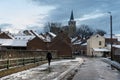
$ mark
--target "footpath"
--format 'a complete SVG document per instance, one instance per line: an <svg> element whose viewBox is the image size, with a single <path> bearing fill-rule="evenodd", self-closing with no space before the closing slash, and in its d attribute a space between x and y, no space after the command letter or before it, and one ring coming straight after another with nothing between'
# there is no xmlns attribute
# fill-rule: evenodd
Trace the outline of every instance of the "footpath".
<svg viewBox="0 0 120 80"><path fill-rule="evenodd" d="M81 58L77 58L75 59L66 59L58 61L51 62L51 66L49 68L48 64L44 64L40 66L27 70L16 73L0 78L0 80L67 80L69 76L67 76L71 74L72 71L74 75L74 72L79 66L80 65L83 63L83 59Z"/></svg>

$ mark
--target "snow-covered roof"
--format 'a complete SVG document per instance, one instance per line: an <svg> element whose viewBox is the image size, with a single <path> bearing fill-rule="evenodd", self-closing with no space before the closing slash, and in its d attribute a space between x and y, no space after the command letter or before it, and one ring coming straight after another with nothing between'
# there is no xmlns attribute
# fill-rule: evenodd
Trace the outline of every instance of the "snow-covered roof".
<svg viewBox="0 0 120 80"><path fill-rule="evenodd" d="M105 48L93 48L94 51L101 52L108 52L111 51Z"/></svg>
<svg viewBox="0 0 120 80"><path fill-rule="evenodd" d="M14 35L18 35L20 36L23 35L21 36L25 35L23 36L27 35L23 32L26 31L30 34L28 35L35 35L30 31L32 30L22 30L20 31L16 34Z"/></svg>
<svg viewBox="0 0 120 80"><path fill-rule="evenodd" d="M105 34L104 37L106 38L110 38L111 37L110 34ZM117 38L113 33L112 38Z"/></svg>
<svg viewBox="0 0 120 80"><path fill-rule="evenodd" d="M78 40L73 43L74 44L81 44L82 43L81 40Z"/></svg>
<svg viewBox="0 0 120 80"><path fill-rule="evenodd" d="M120 37L117 37L118 41L120 41Z"/></svg>
<svg viewBox="0 0 120 80"><path fill-rule="evenodd" d="M115 34L115 36L120 36L120 34Z"/></svg>
<svg viewBox="0 0 120 80"><path fill-rule="evenodd" d="M48 33L43 33L37 36L39 37L39 38L46 42L51 42L52 39L56 37L56 35L55 34L51 32L46 32Z"/></svg>
<svg viewBox="0 0 120 80"><path fill-rule="evenodd" d="M86 43L80 44L83 45L87 45L87 41Z"/></svg>
<svg viewBox="0 0 120 80"><path fill-rule="evenodd" d="M75 38L71 38L71 42L74 42L77 38L76 36Z"/></svg>
<svg viewBox="0 0 120 80"><path fill-rule="evenodd" d="M98 34L95 34L91 36L90 36L89 40L90 39L98 37L104 37Z"/></svg>
<svg viewBox="0 0 120 80"><path fill-rule="evenodd" d="M28 40L22 40L10 39L0 39L0 45L3 46L12 46L16 47L14 46L19 47L17 46L22 47L26 47L27 45Z"/></svg>
<svg viewBox="0 0 120 80"><path fill-rule="evenodd" d="M30 40L34 38L36 36L32 35L25 35L27 36L23 35L17 35L13 37L15 38L13 39L22 40Z"/></svg>
<svg viewBox="0 0 120 80"><path fill-rule="evenodd" d="M115 35L119 42L120 40L120 34L117 34Z"/></svg>
<svg viewBox="0 0 120 80"><path fill-rule="evenodd" d="M113 45L113 47L120 48L120 45Z"/></svg>
<svg viewBox="0 0 120 80"><path fill-rule="evenodd" d="M45 37L41 36L43 35L38 35L39 38L43 40L45 40Z"/></svg>
<svg viewBox="0 0 120 80"><path fill-rule="evenodd" d="M1 32L0 34L4 34L9 37L9 38L14 39L14 38L12 34L8 32Z"/></svg>
<svg viewBox="0 0 120 80"><path fill-rule="evenodd" d="M34 31L31 30L31 31L34 35L35 36L39 37L40 39L45 40L45 37L41 35L40 35Z"/></svg>
<svg viewBox="0 0 120 80"><path fill-rule="evenodd" d="M54 33L50 32L48 32L52 37L56 37L56 35Z"/></svg>
<svg viewBox="0 0 120 80"><path fill-rule="evenodd" d="M13 39L14 39L14 35L13 35L9 33L7 35Z"/></svg>

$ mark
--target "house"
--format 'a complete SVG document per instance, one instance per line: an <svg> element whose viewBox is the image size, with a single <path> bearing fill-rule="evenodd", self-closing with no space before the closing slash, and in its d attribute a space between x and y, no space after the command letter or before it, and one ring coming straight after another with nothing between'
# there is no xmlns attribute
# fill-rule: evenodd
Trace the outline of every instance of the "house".
<svg viewBox="0 0 120 80"><path fill-rule="evenodd" d="M27 45L27 49L30 50L48 50L48 48L51 42L56 36L54 33L50 32L48 32L44 34L40 34L40 35L35 32L31 31L36 37L31 40L28 41Z"/></svg>
<svg viewBox="0 0 120 80"><path fill-rule="evenodd" d="M105 38L104 37L99 35L100 34L98 34L91 36L87 41L87 55L90 56L102 56L104 52L108 52L110 51L106 48L105 43Z"/></svg>
<svg viewBox="0 0 120 80"><path fill-rule="evenodd" d="M111 38L109 34L106 34L105 36L104 34L106 46L108 44L111 44ZM118 40L117 36L113 35L112 36L112 44L118 44Z"/></svg>
<svg viewBox="0 0 120 80"><path fill-rule="evenodd" d="M0 38L3 39L12 39L12 36L5 32L1 32L3 33L0 33Z"/></svg>
<svg viewBox="0 0 120 80"><path fill-rule="evenodd" d="M72 53L71 40L68 36L67 34L62 31L54 38L49 46L49 49L52 50L57 50L58 56L61 57L72 57Z"/></svg>
<svg viewBox="0 0 120 80"><path fill-rule="evenodd" d="M23 40L9 39L0 39L0 50L6 50L11 49L22 50L26 50L27 44L26 46L27 40Z"/></svg>
<svg viewBox="0 0 120 80"><path fill-rule="evenodd" d="M46 50L47 49L45 41L43 36L37 36L31 40L30 39L27 43L27 50Z"/></svg>
<svg viewBox="0 0 120 80"><path fill-rule="evenodd" d="M28 41L27 45L27 49L30 50L53 50L57 51L59 58L60 56L63 57L71 57L72 55L71 41L69 37L68 37L66 33L65 35L65 33L61 31L57 36L56 36L51 33L50 34L54 36L54 38L50 40L47 40L49 39L45 36L41 35L35 35L37 36L33 39L29 41ZM47 34L48 36L48 33Z"/></svg>
<svg viewBox="0 0 120 80"><path fill-rule="evenodd" d="M76 36L78 37L72 38L72 42L71 40L72 44L72 50L73 54L78 55L86 55L87 51L87 43L82 43L81 40L80 36Z"/></svg>
<svg viewBox="0 0 120 80"><path fill-rule="evenodd" d="M47 33L43 33L39 34L41 35L47 40L45 41L51 42L56 36L54 33L50 32L45 32Z"/></svg>
<svg viewBox="0 0 120 80"><path fill-rule="evenodd" d="M10 34L12 33L7 32L4 32L0 33L0 50L5 50L12 49L21 50L25 50L27 45L26 44L28 40L19 39L15 39L14 35Z"/></svg>
<svg viewBox="0 0 120 80"><path fill-rule="evenodd" d="M116 34L115 36L117 39L117 45L120 45L120 34Z"/></svg>
<svg viewBox="0 0 120 80"><path fill-rule="evenodd" d="M113 59L120 63L120 45L114 45L112 46L113 56L114 56Z"/></svg>

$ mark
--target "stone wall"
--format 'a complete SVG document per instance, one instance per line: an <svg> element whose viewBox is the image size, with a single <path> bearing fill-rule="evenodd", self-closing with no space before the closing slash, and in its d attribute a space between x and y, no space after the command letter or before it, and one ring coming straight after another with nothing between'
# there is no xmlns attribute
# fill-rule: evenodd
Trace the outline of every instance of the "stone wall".
<svg viewBox="0 0 120 80"><path fill-rule="evenodd" d="M0 59L7 59L20 58L24 58L37 57L41 57L42 59L46 59L46 54L48 51L38 51L24 50L1 50L0 53ZM53 58L58 58L57 53L57 51L53 50L52 50L48 52L50 52L52 53Z"/></svg>

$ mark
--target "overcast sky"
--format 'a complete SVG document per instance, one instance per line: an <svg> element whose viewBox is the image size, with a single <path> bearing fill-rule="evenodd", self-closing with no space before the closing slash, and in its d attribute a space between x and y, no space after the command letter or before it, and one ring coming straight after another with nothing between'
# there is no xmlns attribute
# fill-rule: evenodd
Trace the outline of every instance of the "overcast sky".
<svg viewBox="0 0 120 80"><path fill-rule="evenodd" d="M96 29L102 29L108 32L108 34L110 30L109 29L109 14L106 12L111 12L113 17L113 33L118 33L120 34L120 12L120 0L0 0L0 28L3 30L8 30L14 32L18 31L19 30L29 29L38 30L42 31L44 24L48 22L59 22L63 24L63 25L67 25L68 21L70 17L71 10L75 11L74 12L74 19L75 19L77 23L77 27L82 24L86 24L90 26L91 28Z"/></svg>

